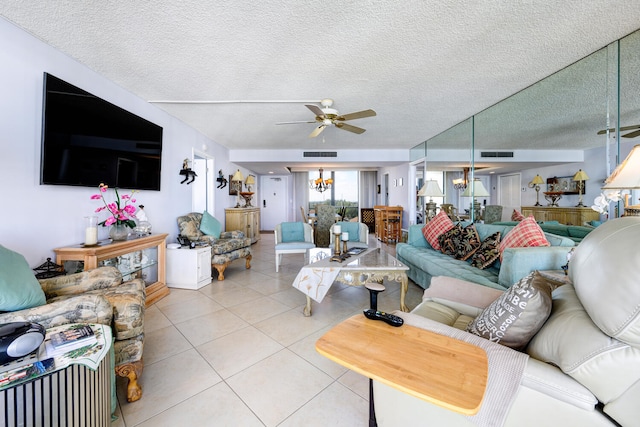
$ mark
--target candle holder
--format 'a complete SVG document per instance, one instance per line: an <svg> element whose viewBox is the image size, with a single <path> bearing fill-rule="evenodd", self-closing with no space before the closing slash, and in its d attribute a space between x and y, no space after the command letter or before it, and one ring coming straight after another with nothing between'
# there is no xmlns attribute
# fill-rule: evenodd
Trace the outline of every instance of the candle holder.
<svg viewBox="0 0 640 427"><path fill-rule="evenodd" d="M341 239L343 243L343 253L346 253L348 250L347 243L349 239L349 237L348 232L342 232L341 235Z"/></svg>
<svg viewBox="0 0 640 427"><path fill-rule="evenodd" d="M339 232L336 233L334 229L334 244L335 242L334 249L334 256L340 256L341 252L340 251L340 239L341 233Z"/></svg>
<svg viewBox="0 0 640 427"><path fill-rule="evenodd" d="M97 216L88 216L84 217L85 229L85 237L84 246L93 246L97 245L98 241L98 220Z"/></svg>

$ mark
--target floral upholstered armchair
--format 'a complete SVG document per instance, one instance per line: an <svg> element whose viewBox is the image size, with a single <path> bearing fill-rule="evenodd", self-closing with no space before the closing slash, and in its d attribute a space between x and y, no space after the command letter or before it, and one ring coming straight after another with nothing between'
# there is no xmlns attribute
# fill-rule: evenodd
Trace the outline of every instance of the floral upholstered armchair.
<svg viewBox="0 0 640 427"><path fill-rule="evenodd" d="M42 305L33 306L25 309L0 313L0 323L5 323L21 321L34 322L42 325L46 328L73 323L97 323L111 326L114 338L115 368L116 374L128 379L127 398L130 402L140 399L142 391L137 381L142 372L143 366L142 356L143 350L145 301L146 297L144 280L138 279L123 283L121 272L114 267L100 267L93 270L62 276L39 280L46 302ZM15 286L25 286L19 282Z"/></svg>
<svg viewBox="0 0 640 427"><path fill-rule="evenodd" d="M251 269L250 262L252 258L251 249L251 239L245 236L242 231L221 231L221 226L219 222L206 212L204 214L192 212L186 215L178 217L177 221L181 235L188 238L192 242L205 242L211 246L212 252L211 265L218 271L218 280L224 280L224 272L228 265L233 261L240 258L245 258L245 269Z"/></svg>

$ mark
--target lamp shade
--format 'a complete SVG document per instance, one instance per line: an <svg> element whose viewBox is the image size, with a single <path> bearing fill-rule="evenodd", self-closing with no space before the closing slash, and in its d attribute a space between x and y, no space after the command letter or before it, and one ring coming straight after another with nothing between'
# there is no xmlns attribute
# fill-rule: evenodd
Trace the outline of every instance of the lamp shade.
<svg viewBox="0 0 640 427"><path fill-rule="evenodd" d="M575 181L584 181L589 180L589 176L581 169L579 169L579 171L573 176L572 180Z"/></svg>
<svg viewBox="0 0 640 427"><path fill-rule="evenodd" d="M248 175L248 176L245 181L245 184L248 185L254 185L255 183L255 177L252 175Z"/></svg>
<svg viewBox="0 0 640 427"><path fill-rule="evenodd" d="M232 181L243 181L244 179L243 175L242 174L239 169L238 169L234 175L233 174Z"/></svg>
<svg viewBox="0 0 640 427"><path fill-rule="evenodd" d="M419 191L417 195L419 196L438 197L445 197L439 186L436 180L427 180Z"/></svg>
<svg viewBox="0 0 640 427"><path fill-rule="evenodd" d="M467 187L461 196L464 197L489 197L490 195L480 180L476 178L471 184L467 186Z"/></svg>
<svg viewBox="0 0 640 427"><path fill-rule="evenodd" d="M605 180L604 190L613 189L636 189L640 188L640 145L636 145L622 163L618 165L611 175Z"/></svg>
<svg viewBox="0 0 640 427"><path fill-rule="evenodd" d="M537 185L544 184L544 181L542 177L538 174L532 179L531 184Z"/></svg>

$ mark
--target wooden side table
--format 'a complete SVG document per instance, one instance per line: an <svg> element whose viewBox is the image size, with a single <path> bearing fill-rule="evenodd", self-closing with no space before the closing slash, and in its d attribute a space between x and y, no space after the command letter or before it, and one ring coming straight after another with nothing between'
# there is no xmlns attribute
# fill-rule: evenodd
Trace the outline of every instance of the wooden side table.
<svg viewBox="0 0 640 427"><path fill-rule="evenodd" d="M488 375L488 360L485 351L468 343L405 324L400 327L392 327L381 321L367 319L362 315L355 315L332 328L316 342L316 349L319 353L341 365L411 395L462 414L473 415L479 411L486 387ZM373 406L373 396L370 396L370 425L375 425L375 414Z"/></svg>

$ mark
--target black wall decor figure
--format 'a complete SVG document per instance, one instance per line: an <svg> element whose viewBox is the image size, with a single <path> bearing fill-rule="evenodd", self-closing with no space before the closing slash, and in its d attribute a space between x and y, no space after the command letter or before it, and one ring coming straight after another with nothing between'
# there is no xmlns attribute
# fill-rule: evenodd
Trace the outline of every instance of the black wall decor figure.
<svg viewBox="0 0 640 427"><path fill-rule="evenodd" d="M225 188L228 182L226 178L225 179L224 174L222 170L219 170L218 178L215 180L220 184L216 187L219 188Z"/></svg>
<svg viewBox="0 0 640 427"><path fill-rule="evenodd" d="M196 172L189 168L189 159L184 159L183 164L183 166L179 173L179 175L184 175L185 177L183 181L181 181L181 184L187 183L187 185L193 182L197 176Z"/></svg>

